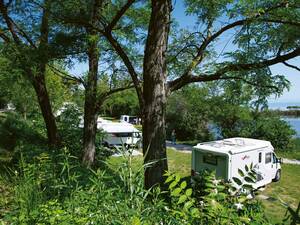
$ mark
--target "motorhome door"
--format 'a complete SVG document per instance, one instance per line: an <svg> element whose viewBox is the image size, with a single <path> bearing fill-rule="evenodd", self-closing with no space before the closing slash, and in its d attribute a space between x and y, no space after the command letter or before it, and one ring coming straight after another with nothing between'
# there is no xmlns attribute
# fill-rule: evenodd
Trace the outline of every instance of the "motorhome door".
<svg viewBox="0 0 300 225"><path fill-rule="evenodd" d="M266 151L265 153L264 151L265 157L264 163L265 165L265 178L267 181L271 181L274 178L276 169L276 165L274 165L273 158L273 152L271 151Z"/></svg>

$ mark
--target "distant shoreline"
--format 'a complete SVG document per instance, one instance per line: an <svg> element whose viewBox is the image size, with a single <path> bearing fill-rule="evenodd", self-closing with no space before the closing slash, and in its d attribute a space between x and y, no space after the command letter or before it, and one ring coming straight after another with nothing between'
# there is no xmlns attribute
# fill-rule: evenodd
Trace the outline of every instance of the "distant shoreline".
<svg viewBox="0 0 300 225"><path fill-rule="evenodd" d="M300 109L300 102L268 102L268 108L271 110L280 110L284 111L289 110Z"/></svg>

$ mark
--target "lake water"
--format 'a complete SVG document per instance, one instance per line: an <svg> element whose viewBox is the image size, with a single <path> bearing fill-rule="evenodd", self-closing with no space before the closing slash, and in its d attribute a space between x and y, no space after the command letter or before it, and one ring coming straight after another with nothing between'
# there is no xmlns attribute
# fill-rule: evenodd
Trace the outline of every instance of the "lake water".
<svg viewBox="0 0 300 225"><path fill-rule="evenodd" d="M283 118L282 119L288 122L296 132L296 136L295 134L296 137L300 137L300 118L285 117Z"/></svg>

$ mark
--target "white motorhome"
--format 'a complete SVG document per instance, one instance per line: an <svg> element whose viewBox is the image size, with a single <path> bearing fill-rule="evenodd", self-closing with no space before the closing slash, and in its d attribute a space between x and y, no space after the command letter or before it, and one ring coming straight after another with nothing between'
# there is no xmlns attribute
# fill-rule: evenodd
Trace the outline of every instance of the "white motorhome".
<svg viewBox="0 0 300 225"><path fill-rule="evenodd" d="M245 165L249 166L252 163L254 169L257 175L256 183L251 186L256 189L274 181L279 181L281 174L281 165L280 167L281 160L276 157L273 147L269 141L260 140L245 138L229 138L229 139L200 143L193 147L192 156L192 176L199 174L200 171L206 170L215 171L217 177L225 180L231 182L233 177L241 178L237 169L245 170Z"/></svg>
<svg viewBox="0 0 300 225"><path fill-rule="evenodd" d="M141 140L141 132L132 125L132 124L124 122L114 122L106 120L99 118L97 122L97 129L104 131L103 144L109 147L121 146L124 145L124 146L129 148L130 147L138 146L140 144Z"/></svg>
<svg viewBox="0 0 300 225"><path fill-rule="evenodd" d="M135 116L123 115L121 115L120 120L120 122L125 122L133 124L139 124L141 123L141 119Z"/></svg>

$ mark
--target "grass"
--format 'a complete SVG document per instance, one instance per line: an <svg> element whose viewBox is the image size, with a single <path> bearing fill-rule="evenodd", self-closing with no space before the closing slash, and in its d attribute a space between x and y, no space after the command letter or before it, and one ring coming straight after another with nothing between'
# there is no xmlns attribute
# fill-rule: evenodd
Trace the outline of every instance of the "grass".
<svg viewBox="0 0 300 225"><path fill-rule="evenodd" d="M278 199L280 199L284 202L291 206L291 208L296 209L300 200L300 188L299 190L300 182L300 165L289 165L285 164L287 165L282 165L282 177L279 182L270 184L266 188L263 192L264 195L274 198L274 201L263 200L263 204L266 208L266 214L269 219L273 222L271 223L277 223L281 222L285 215L286 209L280 202Z"/></svg>
<svg viewBox="0 0 300 225"><path fill-rule="evenodd" d="M266 188L261 194L271 197L273 197L268 200L262 200L262 202L265 207L265 212L267 217L272 224L281 223L285 215L287 209L282 205L278 199L279 198L284 202L291 206L295 210L300 200L299 196L300 196L300 165L292 165L282 164L282 177L279 182L270 184ZM190 175L191 166L191 154L182 152L176 151L172 149L167 150L168 159L169 171L178 173L184 177ZM133 165L137 168L142 165L142 157L140 156L133 159ZM109 160L112 165L116 165L120 162L120 158L113 157Z"/></svg>
<svg viewBox="0 0 300 225"><path fill-rule="evenodd" d="M180 175L184 177L190 175L191 167L190 168L191 162L191 155L192 154L179 152L169 148L167 151L169 169L171 172L175 172L180 174ZM142 156L135 156L137 157L133 157L132 164L134 169L138 169L142 166L143 158ZM108 161L111 167L117 167L117 165L121 163L120 157L111 157Z"/></svg>

